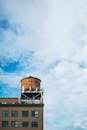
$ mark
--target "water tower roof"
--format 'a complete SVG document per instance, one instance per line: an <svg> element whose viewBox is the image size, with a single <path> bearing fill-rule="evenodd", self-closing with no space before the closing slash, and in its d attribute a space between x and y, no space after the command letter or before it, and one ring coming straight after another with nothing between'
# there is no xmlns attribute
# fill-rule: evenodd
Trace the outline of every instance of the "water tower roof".
<svg viewBox="0 0 87 130"><path fill-rule="evenodd" d="M22 79L21 80L21 81L25 79L32 79L30 78L38 80L41 82L42 81L38 78L31 76L27 77L26 77Z"/></svg>

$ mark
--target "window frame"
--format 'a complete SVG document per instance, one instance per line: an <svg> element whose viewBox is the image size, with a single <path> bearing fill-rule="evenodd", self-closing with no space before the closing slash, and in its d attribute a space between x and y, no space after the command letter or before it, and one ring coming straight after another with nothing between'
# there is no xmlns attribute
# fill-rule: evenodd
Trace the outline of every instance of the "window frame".
<svg viewBox="0 0 87 130"><path fill-rule="evenodd" d="M39 112L37 111L33 111L35 110L31 111L31 116L34 117L38 118L39 116Z"/></svg>
<svg viewBox="0 0 87 130"><path fill-rule="evenodd" d="M31 127L36 127L37 129L38 125L38 122L36 121L32 121L31 123Z"/></svg>
<svg viewBox="0 0 87 130"><path fill-rule="evenodd" d="M11 121L11 127L13 127L14 128L19 126L19 122L17 121Z"/></svg>
<svg viewBox="0 0 87 130"><path fill-rule="evenodd" d="M2 121L2 127L9 127L9 121ZM6 123L7 123L7 124L6 125Z"/></svg>
<svg viewBox="0 0 87 130"><path fill-rule="evenodd" d="M18 111L11 111L11 117L18 117Z"/></svg>
<svg viewBox="0 0 87 130"><path fill-rule="evenodd" d="M29 111L27 110L23 110L22 113L22 117L29 117Z"/></svg>
<svg viewBox="0 0 87 130"><path fill-rule="evenodd" d="M22 127L29 127L29 122L27 121L22 121Z"/></svg>
<svg viewBox="0 0 87 130"><path fill-rule="evenodd" d="M9 117L9 111L2 111L2 117Z"/></svg>

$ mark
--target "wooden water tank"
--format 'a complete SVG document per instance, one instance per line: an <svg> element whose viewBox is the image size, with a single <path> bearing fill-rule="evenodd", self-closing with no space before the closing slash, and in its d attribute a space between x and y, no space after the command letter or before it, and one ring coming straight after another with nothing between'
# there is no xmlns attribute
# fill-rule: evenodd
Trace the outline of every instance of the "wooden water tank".
<svg viewBox="0 0 87 130"><path fill-rule="evenodd" d="M37 78L31 76L29 77L23 78L21 81L21 88L25 90L26 89L34 89L38 88L39 89L40 88L40 84L41 80Z"/></svg>

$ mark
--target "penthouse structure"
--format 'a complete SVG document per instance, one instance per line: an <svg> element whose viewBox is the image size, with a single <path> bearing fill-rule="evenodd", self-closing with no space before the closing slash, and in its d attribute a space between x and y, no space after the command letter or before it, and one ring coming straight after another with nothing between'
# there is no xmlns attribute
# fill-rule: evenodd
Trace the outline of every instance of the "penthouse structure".
<svg viewBox="0 0 87 130"><path fill-rule="evenodd" d="M31 77L27 77L21 80L21 88L20 97L18 98L0 98L0 130L10 130L8 129L15 130L43 130L43 99L43 91L40 84L41 84L41 80L37 78L33 77L29 76Z"/></svg>

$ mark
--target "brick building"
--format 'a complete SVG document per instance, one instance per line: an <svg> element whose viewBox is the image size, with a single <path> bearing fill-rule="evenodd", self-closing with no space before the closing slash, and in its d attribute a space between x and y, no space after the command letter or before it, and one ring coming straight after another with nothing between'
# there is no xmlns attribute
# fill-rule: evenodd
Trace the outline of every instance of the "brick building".
<svg viewBox="0 0 87 130"><path fill-rule="evenodd" d="M21 91L20 98L0 98L0 130L10 130L8 129L15 130L43 130L43 91L40 86L41 80L37 78L33 77L30 76L30 77L25 78L21 80Z"/></svg>

